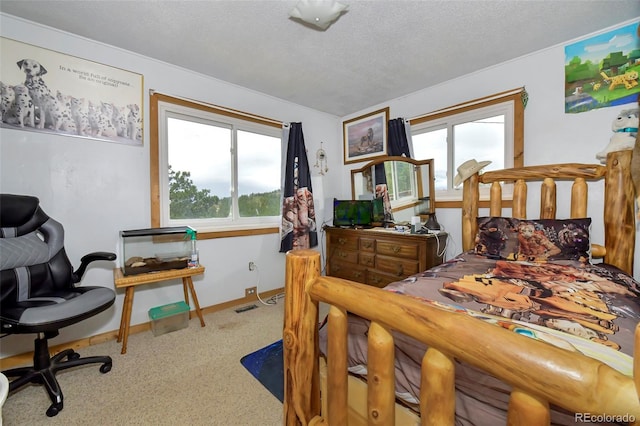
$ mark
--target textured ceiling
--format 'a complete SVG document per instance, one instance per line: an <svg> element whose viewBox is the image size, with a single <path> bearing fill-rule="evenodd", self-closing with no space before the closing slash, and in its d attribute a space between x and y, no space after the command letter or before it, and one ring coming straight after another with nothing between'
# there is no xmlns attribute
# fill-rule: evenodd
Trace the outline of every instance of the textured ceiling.
<svg viewBox="0 0 640 426"><path fill-rule="evenodd" d="M350 9L324 32L289 19L289 11L297 4L296 0L268 1L23 1L0 0L0 12L26 19L173 64L263 93L341 117L465 74L583 36L640 16L640 1L503 0L499 1L376 1L342 0Z"/></svg>

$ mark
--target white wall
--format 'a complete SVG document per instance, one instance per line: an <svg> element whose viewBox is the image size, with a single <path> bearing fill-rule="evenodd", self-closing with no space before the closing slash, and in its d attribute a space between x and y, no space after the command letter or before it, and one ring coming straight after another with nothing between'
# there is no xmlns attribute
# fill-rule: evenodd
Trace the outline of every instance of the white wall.
<svg viewBox="0 0 640 426"><path fill-rule="evenodd" d="M378 105L342 118L334 117L125 51L0 14L1 36L143 74L145 86L145 144L141 148L71 137L53 136L4 129L0 130L0 191L31 194L39 196L46 212L63 223L66 229L66 245L69 256L76 263L84 253L95 250L117 250L119 230L150 226L148 124L148 89L209 102L288 122L302 121L309 160L314 176L315 153L322 141L328 160L329 174L313 179L319 223L329 221L332 214L330 200L334 197L350 197L350 170L361 165L343 166L342 121L389 105L391 118L401 117L410 118L444 107L525 85L530 97L525 113L525 165L555 162L596 162L595 154L607 144L611 135L610 125L621 107L602 109L576 115L564 113L564 48L560 45ZM194 280L200 303L204 307L243 297L245 288L256 284L258 276L247 268L248 261L255 261L260 271L260 291L282 287L284 278L284 256L278 252L278 239L275 235L199 241L201 262L208 268L205 277ZM136 290L132 324L146 322L148 308L182 298L181 286L176 282L169 285L146 286ZM90 320L64 329L56 343L118 329L124 294L119 291L115 307ZM437 213L439 221L451 235L448 256L461 251L460 215L458 210L440 209ZM32 336L10 336L3 340L0 357L31 350ZM112 285L112 264L91 267L84 281ZM602 209L602 194L591 194L590 212ZM602 226L596 225L593 230L595 240L603 236ZM320 234L320 248L324 247L324 234ZM636 253L636 271L640 268Z"/></svg>
<svg viewBox="0 0 640 426"><path fill-rule="evenodd" d="M353 114L346 119L389 106L391 118L401 117L410 118L456 104L524 86L529 94L529 100L525 112L525 146L524 159L525 165L533 165L564 162L599 163L594 155L607 145L612 134L611 124L621 110L629 108L632 104L599 109L579 114L564 114L564 45L578 40L569 40L562 44L471 74L387 102ZM436 213L438 220L451 235L450 242L447 252L449 257L461 252L461 217L459 209L438 209ZM601 219L596 221L597 214L602 214L603 202L602 190L590 194L588 211L594 216L593 239L597 242L604 243L604 232ZM339 187L338 180L348 182L350 178L349 169L362 166L356 165L349 168L345 167L340 176L332 175L331 187ZM559 199L558 217L569 217L569 199ZM640 275L640 241L636 232L635 272ZM527 209L531 218L539 212L539 204L531 203ZM341 196L350 196L350 187L343 186ZM536 199L536 192L529 189L530 199ZM623 26L638 21L635 19L619 24ZM585 33L585 37L594 35ZM601 30L607 31L614 27Z"/></svg>
<svg viewBox="0 0 640 426"><path fill-rule="evenodd" d="M39 196L44 211L65 225L66 250L76 268L81 256L95 250L119 251L119 230L150 227L149 164L149 118L148 97L149 89L208 102L287 122L302 122L310 161L315 164L315 153L322 140L332 162L336 157L326 146L338 139L339 118L290 103L129 52L15 18L0 13L1 36L134 72L144 74L144 146L138 147L87 139L6 129L0 129L0 191ZM259 292L280 288L284 286L284 254L279 253L279 239L276 234L198 241L201 263L207 267L205 275L194 279L200 305L204 307L244 297L244 289L259 284ZM174 281L167 284L143 286L135 291L131 325L148 321L148 308L182 299L181 282ZM53 343L59 343L118 329L125 294L118 289L115 306L88 321L63 329ZM82 283L113 286L112 268L116 265L103 262L91 265ZM0 357L32 350L33 336L8 336L3 340ZM248 261L255 261L259 272L248 272ZM332 172L338 169L337 164L329 163Z"/></svg>

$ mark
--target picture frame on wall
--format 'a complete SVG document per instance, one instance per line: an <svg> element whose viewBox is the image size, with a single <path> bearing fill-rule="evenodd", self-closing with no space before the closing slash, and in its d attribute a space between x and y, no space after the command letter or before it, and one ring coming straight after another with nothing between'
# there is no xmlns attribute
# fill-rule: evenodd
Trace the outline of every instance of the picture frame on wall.
<svg viewBox="0 0 640 426"><path fill-rule="evenodd" d="M0 87L2 91L3 103L0 127L16 130L77 137L139 146L143 145L143 75L3 37L0 37Z"/></svg>
<svg viewBox="0 0 640 426"><path fill-rule="evenodd" d="M348 120L343 122L344 154L344 164L365 161L377 157L387 155L387 143L389 112L389 108L388 107L357 117Z"/></svg>
<svg viewBox="0 0 640 426"><path fill-rule="evenodd" d="M640 20L565 46L565 82L564 87L565 113L581 113L600 108L617 106L636 103L640 90L638 83L638 68L637 55L640 48Z"/></svg>

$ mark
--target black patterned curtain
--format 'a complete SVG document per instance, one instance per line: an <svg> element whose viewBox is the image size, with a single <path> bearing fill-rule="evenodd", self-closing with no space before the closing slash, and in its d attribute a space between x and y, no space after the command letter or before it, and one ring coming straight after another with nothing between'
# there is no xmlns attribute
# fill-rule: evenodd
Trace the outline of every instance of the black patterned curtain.
<svg viewBox="0 0 640 426"><path fill-rule="evenodd" d="M404 156L411 158L411 151L407 136L407 127L403 118L397 118L388 121L387 154L391 156ZM382 198L385 214L385 222L393 222L393 216L389 196L385 169L383 164L375 165L375 178L376 198Z"/></svg>
<svg viewBox="0 0 640 426"><path fill-rule="evenodd" d="M408 134L407 125L403 118L397 118L395 119L389 120L388 127L388 144L387 151L389 156L405 156L412 159L412 154L411 149L407 135Z"/></svg>
<svg viewBox="0 0 640 426"><path fill-rule="evenodd" d="M313 195L310 172L301 123L290 123L284 173L282 212L281 239L280 252L315 247L318 243Z"/></svg>

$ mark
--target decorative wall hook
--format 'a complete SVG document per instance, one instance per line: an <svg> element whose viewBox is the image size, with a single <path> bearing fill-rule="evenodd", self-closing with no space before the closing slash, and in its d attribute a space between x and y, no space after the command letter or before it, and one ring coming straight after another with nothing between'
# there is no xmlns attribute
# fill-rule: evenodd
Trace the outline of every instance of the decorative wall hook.
<svg viewBox="0 0 640 426"><path fill-rule="evenodd" d="M328 170L326 155L326 153L322 147L323 142L321 142L321 148L317 150L316 155L316 162L314 166L315 167L320 169L319 172L323 176Z"/></svg>

